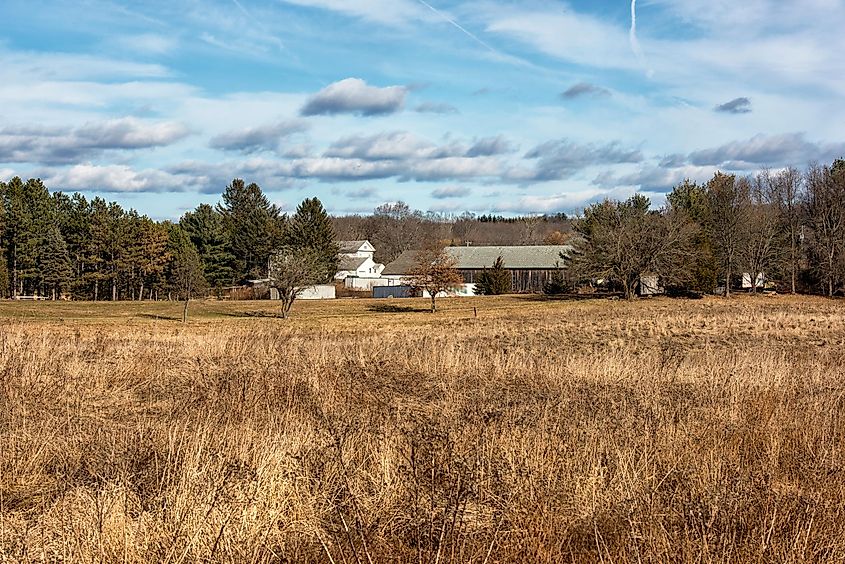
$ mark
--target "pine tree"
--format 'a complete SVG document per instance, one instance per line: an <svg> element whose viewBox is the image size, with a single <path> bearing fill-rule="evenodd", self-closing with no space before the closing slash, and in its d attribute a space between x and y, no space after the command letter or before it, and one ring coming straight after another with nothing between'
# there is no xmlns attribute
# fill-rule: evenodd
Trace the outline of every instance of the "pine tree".
<svg viewBox="0 0 845 564"><path fill-rule="evenodd" d="M3 196L6 217L5 240L7 267L10 279L11 292L13 296L23 293L38 292L42 281L38 257L41 248L43 237L54 216L52 202L46 188L40 180L32 179L24 183L19 177L15 177L4 187Z"/></svg>
<svg viewBox="0 0 845 564"><path fill-rule="evenodd" d="M512 289L512 274L504 268L503 256L499 256L494 262L490 270L486 269L479 275L478 280L475 286L475 292L482 295L500 295L510 293Z"/></svg>
<svg viewBox="0 0 845 564"><path fill-rule="evenodd" d="M0 180L0 298L4 298L8 296L9 286L10 283L8 275L5 240L6 224L5 199L4 195L6 192L6 184Z"/></svg>
<svg viewBox="0 0 845 564"><path fill-rule="evenodd" d="M201 204L192 212L188 212L180 219L180 224L196 247L202 260L205 276L210 285L218 288L235 283L232 267L233 255L228 250L226 234L222 215L216 211L209 204Z"/></svg>
<svg viewBox="0 0 845 564"><path fill-rule="evenodd" d="M140 219L136 256L136 263L139 275L138 299L144 299L145 290L150 292L162 286L164 272L171 258L168 248L169 237L166 227L144 216Z"/></svg>
<svg viewBox="0 0 845 564"><path fill-rule="evenodd" d="M68 290L72 282L73 272L72 266L65 241L58 227L54 225L46 231L43 241L39 259L44 286L46 290L54 300L61 296L62 292Z"/></svg>
<svg viewBox="0 0 845 564"><path fill-rule="evenodd" d="M235 278L244 279L251 277L258 278L266 275L269 257L279 246L281 242L283 219L277 206L272 205L256 183L245 185L242 179L235 179L226 188L222 196L223 203L217 206L217 211L222 215L227 239L233 256L233 267Z"/></svg>
<svg viewBox="0 0 845 564"><path fill-rule="evenodd" d="M337 270L339 249L331 220L319 199L315 197L305 199L298 207L296 212L289 220L285 234L285 245L290 248L297 249L310 249L316 252L320 258L317 264L323 282L330 282Z"/></svg>
<svg viewBox="0 0 845 564"><path fill-rule="evenodd" d="M57 191L53 196L53 205L56 212L56 222L66 243L69 255L72 263L73 277L71 288L74 296L89 300L91 295L87 290L83 279L87 266L85 259L89 236L89 226L91 219L91 208L85 197L77 192L70 196Z"/></svg>

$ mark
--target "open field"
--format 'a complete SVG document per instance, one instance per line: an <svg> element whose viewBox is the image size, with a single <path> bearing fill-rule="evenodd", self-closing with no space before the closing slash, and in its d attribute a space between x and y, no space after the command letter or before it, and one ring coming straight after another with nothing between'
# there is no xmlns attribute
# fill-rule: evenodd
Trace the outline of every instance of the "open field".
<svg viewBox="0 0 845 564"><path fill-rule="evenodd" d="M424 300L297 302L290 320L271 318L278 306L269 302L193 303L191 321L183 326L179 303L0 303L0 561L165 562L842 562L845 553L845 302L814 298L766 297L732 299L557 302L518 297L441 300L442 312L431 315Z"/></svg>

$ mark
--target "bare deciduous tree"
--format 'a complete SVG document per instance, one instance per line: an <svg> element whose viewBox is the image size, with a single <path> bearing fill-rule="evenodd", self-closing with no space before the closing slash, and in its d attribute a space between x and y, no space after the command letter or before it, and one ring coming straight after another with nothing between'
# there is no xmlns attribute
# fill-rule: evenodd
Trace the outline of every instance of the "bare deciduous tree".
<svg viewBox="0 0 845 564"><path fill-rule="evenodd" d="M194 296L199 295L205 290L207 284L203 274L203 269L200 257L193 245L187 243L175 253L171 275L173 284L178 298L184 302L182 318L183 323L187 322L189 305L190 301Z"/></svg>
<svg viewBox="0 0 845 564"><path fill-rule="evenodd" d="M811 252L814 256L815 270L824 282L826 295L833 296L837 283L841 280L845 250L845 161L837 160L832 167L813 165L808 170L806 192L804 204L806 220L811 230Z"/></svg>
<svg viewBox="0 0 845 564"><path fill-rule="evenodd" d="M325 274L324 258L319 251L308 247L300 248L285 247L271 256L268 269L271 286L278 290L282 304L282 318L287 318L295 300L306 288L324 282Z"/></svg>
<svg viewBox="0 0 845 564"><path fill-rule="evenodd" d="M764 172L757 175L749 181L749 198L750 204L747 214L747 235L744 241L744 251L743 264L747 267L750 274L752 292L756 292L758 288L758 274L768 275L776 266L783 256L784 241L782 224L777 202L778 198L774 185L768 173Z"/></svg>
<svg viewBox="0 0 845 564"><path fill-rule="evenodd" d="M431 312L436 312L436 298L439 293L448 291L463 283L463 278L455 268L455 259L447 253L444 247L437 244L418 252L415 262L414 269L410 278L410 286L418 291L424 291L429 294L431 301Z"/></svg>
<svg viewBox="0 0 845 564"><path fill-rule="evenodd" d="M781 230L784 236L789 242L788 256L786 258L790 275L791 293L796 294L796 284L801 254L801 238L803 220L802 215L801 202L804 198L801 173L793 168L787 168L774 175L767 172L764 173L774 204L777 208Z"/></svg>
<svg viewBox="0 0 845 564"><path fill-rule="evenodd" d="M708 197L710 206L709 231L716 255L719 261L725 278L724 293L726 297L730 296L731 279L741 261L742 250L747 240L749 212L750 214L749 182L743 178L738 179L733 175L728 175L718 172L707 184Z"/></svg>

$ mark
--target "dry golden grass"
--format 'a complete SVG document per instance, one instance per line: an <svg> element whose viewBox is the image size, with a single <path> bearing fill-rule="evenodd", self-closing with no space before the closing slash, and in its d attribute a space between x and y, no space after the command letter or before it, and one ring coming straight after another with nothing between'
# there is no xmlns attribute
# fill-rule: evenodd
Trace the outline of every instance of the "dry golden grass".
<svg viewBox="0 0 845 564"><path fill-rule="evenodd" d="M0 561L159 562L839 562L845 560L845 303L811 298L553 302L511 298L446 300L437 315L403 309L425 309L424 301L339 300L331 303L297 303L292 320L274 319L269 303L196 304L190 324L178 324L179 304L0 304Z"/></svg>

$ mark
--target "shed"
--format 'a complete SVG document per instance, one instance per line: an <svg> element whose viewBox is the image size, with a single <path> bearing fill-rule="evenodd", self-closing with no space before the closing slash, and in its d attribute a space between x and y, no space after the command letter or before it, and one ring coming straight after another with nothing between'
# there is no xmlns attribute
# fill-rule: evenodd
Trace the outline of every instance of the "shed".
<svg viewBox="0 0 845 564"><path fill-rule="evenodd" d="M310 300L335 299L336 295L336 289L334 285L318 285L302 288L296 298L302 300ZM277 288L270 288L270 299L276 300L281 299Z"/></svg>
<svg viewBox="0 0 845 564"><path fill-rule="evenodd" d="M664 293L664 289L660 283L659 276L654 273L642 273L639 278L639 285L638 292L640 296L650 296Z"/></svg>
<svg viewBox="0 0 845 564"><path fill-rule="evenodd" d="M393 286L377 286L372 289L374 298L408 298L413 297L414 293L413 289L407 285L395 285Z"/></svg>

